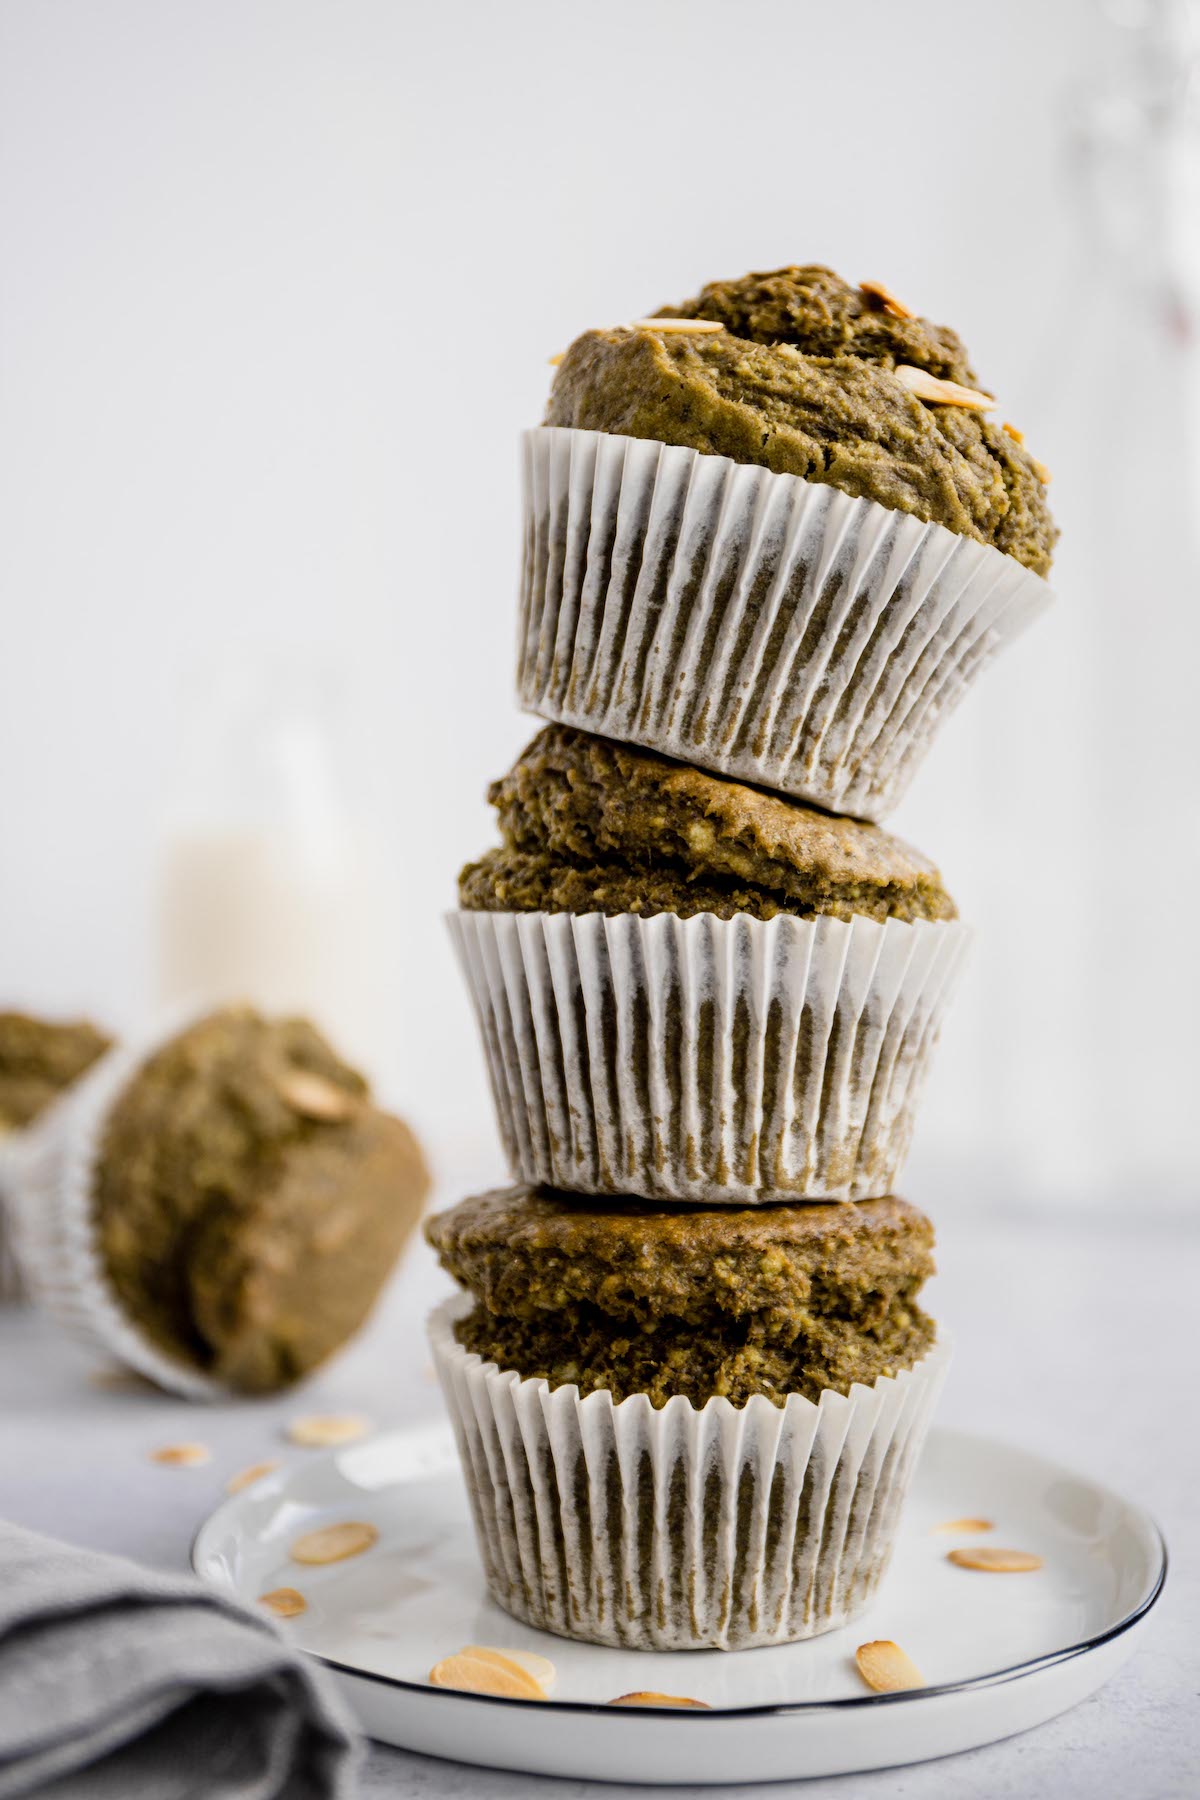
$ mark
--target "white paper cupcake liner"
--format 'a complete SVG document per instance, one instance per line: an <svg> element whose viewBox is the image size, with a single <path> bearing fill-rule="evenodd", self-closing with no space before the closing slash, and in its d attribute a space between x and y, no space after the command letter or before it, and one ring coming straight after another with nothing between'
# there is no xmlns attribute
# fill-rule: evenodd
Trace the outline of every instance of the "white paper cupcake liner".
<svg viewBox="0 0 1200 1800"><path fill-rule="evenodd" d="M696 916L458 912L448 921L477 1012L502 1139L516 1177L562 1189L707 1203L861 1199L889 1194L906 1154L921 1085L970 934L960 923L894 921Z"/></svg>
<svg viewBox="0 0 1200 1800"><path fill-rule="evenodd" d="M201 1373L166 1355L140 1331L111 1286L94 1230L93 1178L109 1110L142 1064L192 1020L181 1016L139 1044L110 1048L23 1136L19 1179L12 1182L8 1201L12 1246L29 1292L77 1339L128 1366L166 1390L194 1399L211 1398L223 1390Z"/></svg>
<svg viewBox="0 0 1200 1800"><path fill-rule="evenodd" d="M518 659L519 702L529 711L847 813L878 821L896 806L942 722L993 656L1045 607L1053 595L1045 581L997 549L821 483L658 442L560 427L540 427L524 433L524 550Z"/></svg>
<svg viewBox="0 0 1200 1800"><path fill-rule="evenodd" d="M681 1396L657 1410L643 1394L614 1405L611 1395L502 1371L456 1343L452 1322L471 1306L470 1296L454 1295L429 1321L433 1353L458 1442L488 1588L499 1605L529 1625L590 1642L646 1649L734 1649L789 1642L837 1628L866 1606L887 1567L901 1507L951 1355L943 1338L912 1369L841 1395L827 1390L817 1404L793 1394L781 1408L759 1395L740 1408L716 1397L699 1410Z"/></svg>
<svg viewBox="0 0 1200 1800"><path fill-rule="evenodd" d="M12 1233L9 1218L11 1203L9 1196L15 1182L19 1181L22 1165L22 1142L25 1130L0 1130L0 1304L17 1304L29 1298L11 1242Z"/></svg>

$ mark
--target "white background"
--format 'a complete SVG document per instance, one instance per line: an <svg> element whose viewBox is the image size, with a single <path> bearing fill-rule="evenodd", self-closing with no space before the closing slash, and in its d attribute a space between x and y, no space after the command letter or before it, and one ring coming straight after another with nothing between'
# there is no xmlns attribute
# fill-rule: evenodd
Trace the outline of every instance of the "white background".
<svg viewBox="0 0 1200 1800"><path fill-rule="evenodd" d="M624 320L748 268L822 259L854 279L877 278L966 337L980 375L1055 470L1054 501L1068 533L1056 578L1060 604L986 679L938 744L895 825L937 857L980 943L929 1094L907 1188L916 1197L1185 1201L1193 1183L1195 770L1192 740L1196 589L1146 547L1184 544L1195 498L1156 409L1176 403L1144 358L1116 364L1126 332L1095 324L1114 297L1081 264L1063 147L1073 92L1113 62L1094 12L1079 0L1005 5L610 0L604 5L218 0L8 0L0 9L0 998L136 1026L154 1003L164 832L179 780L186 698L199 668L239 655L329 668L344 696L346 793L379 863L371 926L346 918L371 983L360 1054L442 1153L466 1141L492 1155L491 1119L471 1022L440 923L459 864L493 836L482 793L533 730L511 702L517 550L517 432L540 416L552 354L585 326Z"/></svg>

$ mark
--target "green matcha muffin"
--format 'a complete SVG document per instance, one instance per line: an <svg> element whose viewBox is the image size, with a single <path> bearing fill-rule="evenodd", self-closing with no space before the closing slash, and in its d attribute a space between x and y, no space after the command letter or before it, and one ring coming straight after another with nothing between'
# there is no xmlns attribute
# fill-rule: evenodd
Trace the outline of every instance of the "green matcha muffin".
<svg viewBox="0 0 1200 1800"><path fill-rule="evenodd" d="M18 1262L9 1244L8 1210L13 1203L9 1196L22 1182L26 1155L24 1135L49 1106L92 1066L110 1046L110 1039L88 1021L55 1022L17 1011L0 1012L0 1302L25 1298L25 1290Z"/></svg>
<svg viewBox="0 0 1200 1800"><path fill-rule="evenodd" d="M187 1393L272 1391L292 1384L316 1368L362 1325L419 1217L429 1181L419 1146L406 1124L373 1106L365 1080L303 1019L269 1019L240 1006L214 1012L148 1049L113 1052L78 1090L61 1125L47 1137L40 1200L21 1222L27 1266L35 1286L59 1315L160 1384Z"/></svg>
<svg viewBox="0 0 1200 1800"><path fill-rule="evenodd" d="M866 1198L891 1190L906 1152L919 1092L968 937L934 865L881 830L560 725L541 732L490 794L499 814L503 844L463 870L451 928L479 1021L501 1131L515 1177L559 1189L711 1204Z"/></svg>
<svg viewBox="0 0 1200 1800"><path fill-rule="evenodd" d="M1047 475L1014 427L1001 423L954 332L917 317L876 284L852 285L814 265L708 284L698 296L630 326L584 332L560 359L543 426L525 436L525 552L518 690L529 710L874 821L894 808L944 718L992 656L1048 602L1047 574L1057 533L1046 505Z"/></svg>
<svg viewBox="0 0 1200 1800"><path fill-rule="evenodd" d="M436 1312L431 1328L437 1366L458 1435L489 1588L497 1601L529 1624L594 1641L650 1648L733 1648L788 1641L838 1627L867 1603L886 1565L900 1505L948 1357L917 1297L932 1269L932 1226L918 1210L893 1197L847 1206L663 1208L627 1197L600 1202L522 1186L478 1196L431 1220L425 1229L446 1268L468 1291Z"/></svg>

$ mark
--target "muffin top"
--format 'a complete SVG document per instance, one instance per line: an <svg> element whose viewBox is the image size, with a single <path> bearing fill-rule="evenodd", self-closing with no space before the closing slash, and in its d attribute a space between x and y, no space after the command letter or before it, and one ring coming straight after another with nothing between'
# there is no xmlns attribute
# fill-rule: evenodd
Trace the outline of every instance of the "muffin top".
<svg viewBox="0 0 1200 1800"><path fill-rule="evenodd" d="M462 870L460 903L473 910L678 914L681 918L708 911L726 919L742 912L766 920L778 914L889 917L905 920L954 918L957 910L932 862L878 827L823 812L791 800L568 727L553 724L538 734L505 777L491 785L488 797L499 812L503 846Z"/></svg>
<svg viewBox="0 0 1200 1800"><path fill-rule="evenodd" d="M557 371L543 422L657 440L824 483L996 547L1039 575L1047 574L1058 533L1047 508L1047 471L1025 450L1020 434L981 408L978 382L957 334L913 315L876 283L855 288L824 267L804 265L706 285L695 298L658 310L654 317L710 322L721 329L696 333L656 328L651 318L635 327L587 331L570 345ZM929 379L969 391L952 404Z"/></svg>
<svg viewBox="0 0 1200 1800"><path fill-rule="evenodd" d="M360 1324L419 1212L428 1181L419 1149L405 1124L371 1107L366 1081L339 1059L315 1027L303 1019L268 1020L244 1007L214 1012L178 1035L140 1066L110 1110L93 1182L97 1227L109 1280L132 1317L159 1348L233 1387L263 1391L292 1381L324 1359Z"/></svg>
<svg viewBox="0 0 1200 1800"><path fill-rule="evenodd" d="M0 1013L0 1132L28 1125L67 1087L82 1075L112 1045L109 1038L86 1020L59 1024L14 1011Z"/></svg>
<svg viewBox="0 0 1200 1800"><path fill-rule="evenodd" d="M933 1343L934 1329L915 1299L933 1268L931 1222L913 1206L891 1197L844 1205L656 1207L635 1199L598 1200L518 1186L477 1196L427 1222L426 1233L445 1267L474 1296L476 1308L455 1326L460 1343L503 1368L613 1393L616 1400L644 1392L656 1406L680 1393L699 1406L718 1394L740 1404L759 1393L780 1404L790 1392L816 1399L826 1386L842 1391L911 1365Z"/></svg>

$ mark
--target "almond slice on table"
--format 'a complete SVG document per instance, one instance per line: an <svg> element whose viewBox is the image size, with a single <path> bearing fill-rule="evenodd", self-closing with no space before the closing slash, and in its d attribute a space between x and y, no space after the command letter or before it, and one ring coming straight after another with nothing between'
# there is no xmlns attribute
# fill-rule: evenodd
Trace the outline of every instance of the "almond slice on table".
<svg viewBox="0 0 1200 1800"><path fill-rule="evenodd" d="M527 1670L496 1652L490 1651L484 1656L459 1652L433 1665L428 1678L431 1685L463 1691L511 1698L545 1701L547 1697L543 1688Z"/></svg>
<svg viewBox="0 0 1200 1800"><path fill-rule="evenodd" d="M303 1069L292 1069L282 1076L276 1084L279 1093L289 1107L301 1117L324 1123L344 1122L359 1111L363 1103L359 1097L322 1076Z"/></svg>
<svg viewBox="0 0 1200 1800"><path fill-rule="evenodd" d="M899 299L894 293L881 282L865 281L859 284L860 292L879 301L883 312L897 318L910 319L918 316Z"/></svg>
<svg viewBox="0 0 1200 1800"><path fill-rule="evenodd" d="M265 1593L258 1596L258 1604L279 1617L286 1618L298 1616L307 1610L307 1603L304 1597L297 1589L285 1586Z"/></svg>
<svg viewBox="0 0 1200 1800"><path fill-rule="evenodd" d="M965 1517L944 1522L931 1527L932 1534L957 1534L982 1533L995 1529L991 1520L975 1517Z"/></svg>
<svg viewBox="0 0 1200 1800"><path fill-rule="evenodd" d="M976 410L986 410L996 405L995 397L934 376L927 371L911 365L899 364L893 371L896 379L918 399L937 404L951 405Z"/></svg>
<svg viewBox="0 0 1200 1800"><path fill-rule="evenodd" d="M294 1542L290 1550L291 1560L308 1565L322 1565L344 1560L363 1553L375 1545L379 1535L376 1527L368 1523L357 1521L348 1521L323 1527L303 1535Z"/></svg>
<svg viewBox="0 0 1200 1800"><path fill-rule="evenodd" d="M635 1691L617 1697L607 1703L611 1706L644 1707L655 1707L711 1710L709 1703L690 1698L671 1695L650 1691Z"/></svg>
<svg viewBox="0 0 1200 1800"><path fill-rule="evenodd" d="M184 1442L179 1444L166 1445L154 1450L150 1454L150 1459L155 1463L166 1466L196 1466L209 1462L212 1453L206 1444L195 1442Z"/></svg>
<svg viewBox="0 0 1200 1800"><path fill-rule="evenodd" d="M250 1465L230 1477L226 1484L226 1493L235 1494L244 1490L280 1467L278 1459L271 1459Z"/></svg>
<svg viewBox="0 0 1200 1800"><path fill-rule="evenodd" d="M331 1415L313 1414L294 1418L286 1428L286 1435L293 1443L306 1447L329 1447L357 1440L372 1431L372 1423L366 1416L358 1414Z"/></svg>
<svg viewBox="0 0 1200 1800"><path fill-rule="evenodd" d="M721 322L704 319L688 319L664 317L638 319L631 322L631 329L651 330L670 333L703 335L722 331L726 328Z"/></svg>
<svg viewBox="0 0 1200 1800"><path fill-rule="evenodd" d="M1044 1567L1043 1558L1033 1553L987 1546L976 1548L959 1548L948 1553L947 1560L959 1567L988 1572L1031 1572Z"/></svg>
<svg viewBox="0 0 1200 1800"><path fill-rule="evenodd" d="M907 1653L891 1640L877 1640L859 1646L855 1653L856 1664L863 1679L874 1691L884 1693L905 1691L925 1686L924 1678Z"/></svg>
<svg viewBox="0 0 1200 1800"><path fill-rule="evenodd" d="M467 1645L458 1654L470 1658L495 1661L499 1665L516 1666L523 1670L537 1682L547 1697L552 1692L557 1678L556 1666L548 1658L537 1653L510 1648L498 1648L476 1645Z"/></svg>

